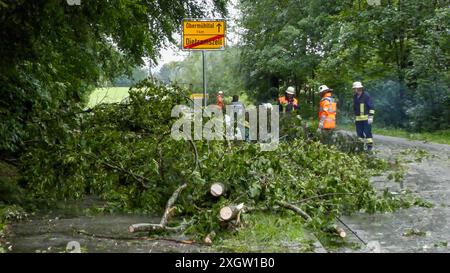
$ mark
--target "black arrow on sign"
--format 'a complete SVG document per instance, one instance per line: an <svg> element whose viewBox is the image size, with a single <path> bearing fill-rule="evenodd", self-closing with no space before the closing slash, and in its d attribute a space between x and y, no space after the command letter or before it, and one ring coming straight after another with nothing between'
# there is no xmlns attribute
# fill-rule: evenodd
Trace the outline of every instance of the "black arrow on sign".
<svg viewBox="0 0 450 273"><path fill-rule="evenodd" d="M220 30L222 26L219 22L217 25L218 29L219 34L220 32Z"/></svg>

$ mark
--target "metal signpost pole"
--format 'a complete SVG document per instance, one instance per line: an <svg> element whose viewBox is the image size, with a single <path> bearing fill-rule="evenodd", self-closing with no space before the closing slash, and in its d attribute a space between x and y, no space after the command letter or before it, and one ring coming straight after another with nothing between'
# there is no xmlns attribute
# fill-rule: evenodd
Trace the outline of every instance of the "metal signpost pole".
<svg viewBox="0 0 450 273"><path fill-rule="evenodd" d="M203 98L204 106L206 109L207 105L207 89L206 74L205 57L205 52L206 51L202 50L202 61L203 69L202 67L203 73Z"/></svg>

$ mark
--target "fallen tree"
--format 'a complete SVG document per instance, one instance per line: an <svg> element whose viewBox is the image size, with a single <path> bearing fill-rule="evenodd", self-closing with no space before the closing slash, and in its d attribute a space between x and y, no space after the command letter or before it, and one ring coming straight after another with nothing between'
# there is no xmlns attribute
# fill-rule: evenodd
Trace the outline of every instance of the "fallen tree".
<svg viewBox="0 0 450 273"><path fill-rule="evenodd" d="M162 214L159 223L136 223L129 226L129 232L184 232L209 243L223 230L244 225L240 214L251 213L256 210L265 212L280 211L287 214L289 210L302 218L313 230L319 231L334 223L337 216L362 210L370 212L391 210L410 204L388 194L379 195L369 183L370 174L383 170L387 165L374 158L367 160L367 155L355 153L354 145L360 145L352 138L337 137L334 147L323 145L313 129L296 117L282 117L280 135L287 135L274 151L262 151L257 143L241 142L177 140L170 137L171 128L178 118L172 117L171 110L175 105L190 104L186 91L177 88L162 86L146 80L130 90L130 100L121 104L100 105L87 112L80 114L80 124L66 142L44 148L36 148L22 158L25 178L31 191L39 198L63 198L81 196L87 192L101 196L115 209ZM340 236L345 237L343 232L333 231ZM213 117L202 120L204 124Z"/></svg>

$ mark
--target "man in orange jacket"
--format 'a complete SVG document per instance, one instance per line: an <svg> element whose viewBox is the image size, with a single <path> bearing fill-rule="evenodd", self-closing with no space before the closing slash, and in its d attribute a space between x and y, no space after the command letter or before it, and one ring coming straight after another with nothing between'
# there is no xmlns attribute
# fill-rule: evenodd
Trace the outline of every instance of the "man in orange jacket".
<svg viewBox="0 0 450 273"><path fill-rule="evenodd" d="M288 113L293 112L298 110L298 102L296 98L295 97L295 88L291 86L287 88L287 89L284 96L279 97L278 102L279 108L281 113Z"/></svg>
<svg viewBox="0 0 450 273"><path fill-rule="evenodd" d="M332 96L332 90L325 85L321 85L319 88L321 98L320 102L319 119L319 124L318 128L321 132L334 130L336 126L336 111L337 105L334 98Z"/></svg>
<svg viewBox="0 0 450 273"><path fill-rule="evenodd" d="M216 105L222 110L223 110L224 104L224 93L223 91L219 91L217 96L216 99Z"/></svg>

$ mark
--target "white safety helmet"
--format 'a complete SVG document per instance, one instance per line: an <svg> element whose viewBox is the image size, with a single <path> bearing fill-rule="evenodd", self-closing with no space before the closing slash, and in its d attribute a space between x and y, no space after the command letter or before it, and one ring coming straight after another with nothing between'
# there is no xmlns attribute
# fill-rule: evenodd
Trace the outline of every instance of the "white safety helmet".
<svg viewBox="0 0 450 273"><path fill-rule="evenodd" d="M329 87L325 85L321 85L319 88L319 93L321 93L327 91L332 91Z"/></svg>
<svg viewBox="0 0 450 273"><path fill-rule="evenodd" d="M353 85L352 89L353 88L354 89L359 88L363 88L363 87L362 83L358 81L359 82L354 82Z"/></svg>
<svg viewBox="0 0 450 273"><path fill-rule="evenodd" d="M225 93L223 91L219 91L218 93L219 95L223 95Z"/></svg>
<svg viewBox="0 0 450 273"><path fill-rule="evenodd" d="M295 88L291 86L289 86L286 91L287 94L295 95Z"/></svg>

